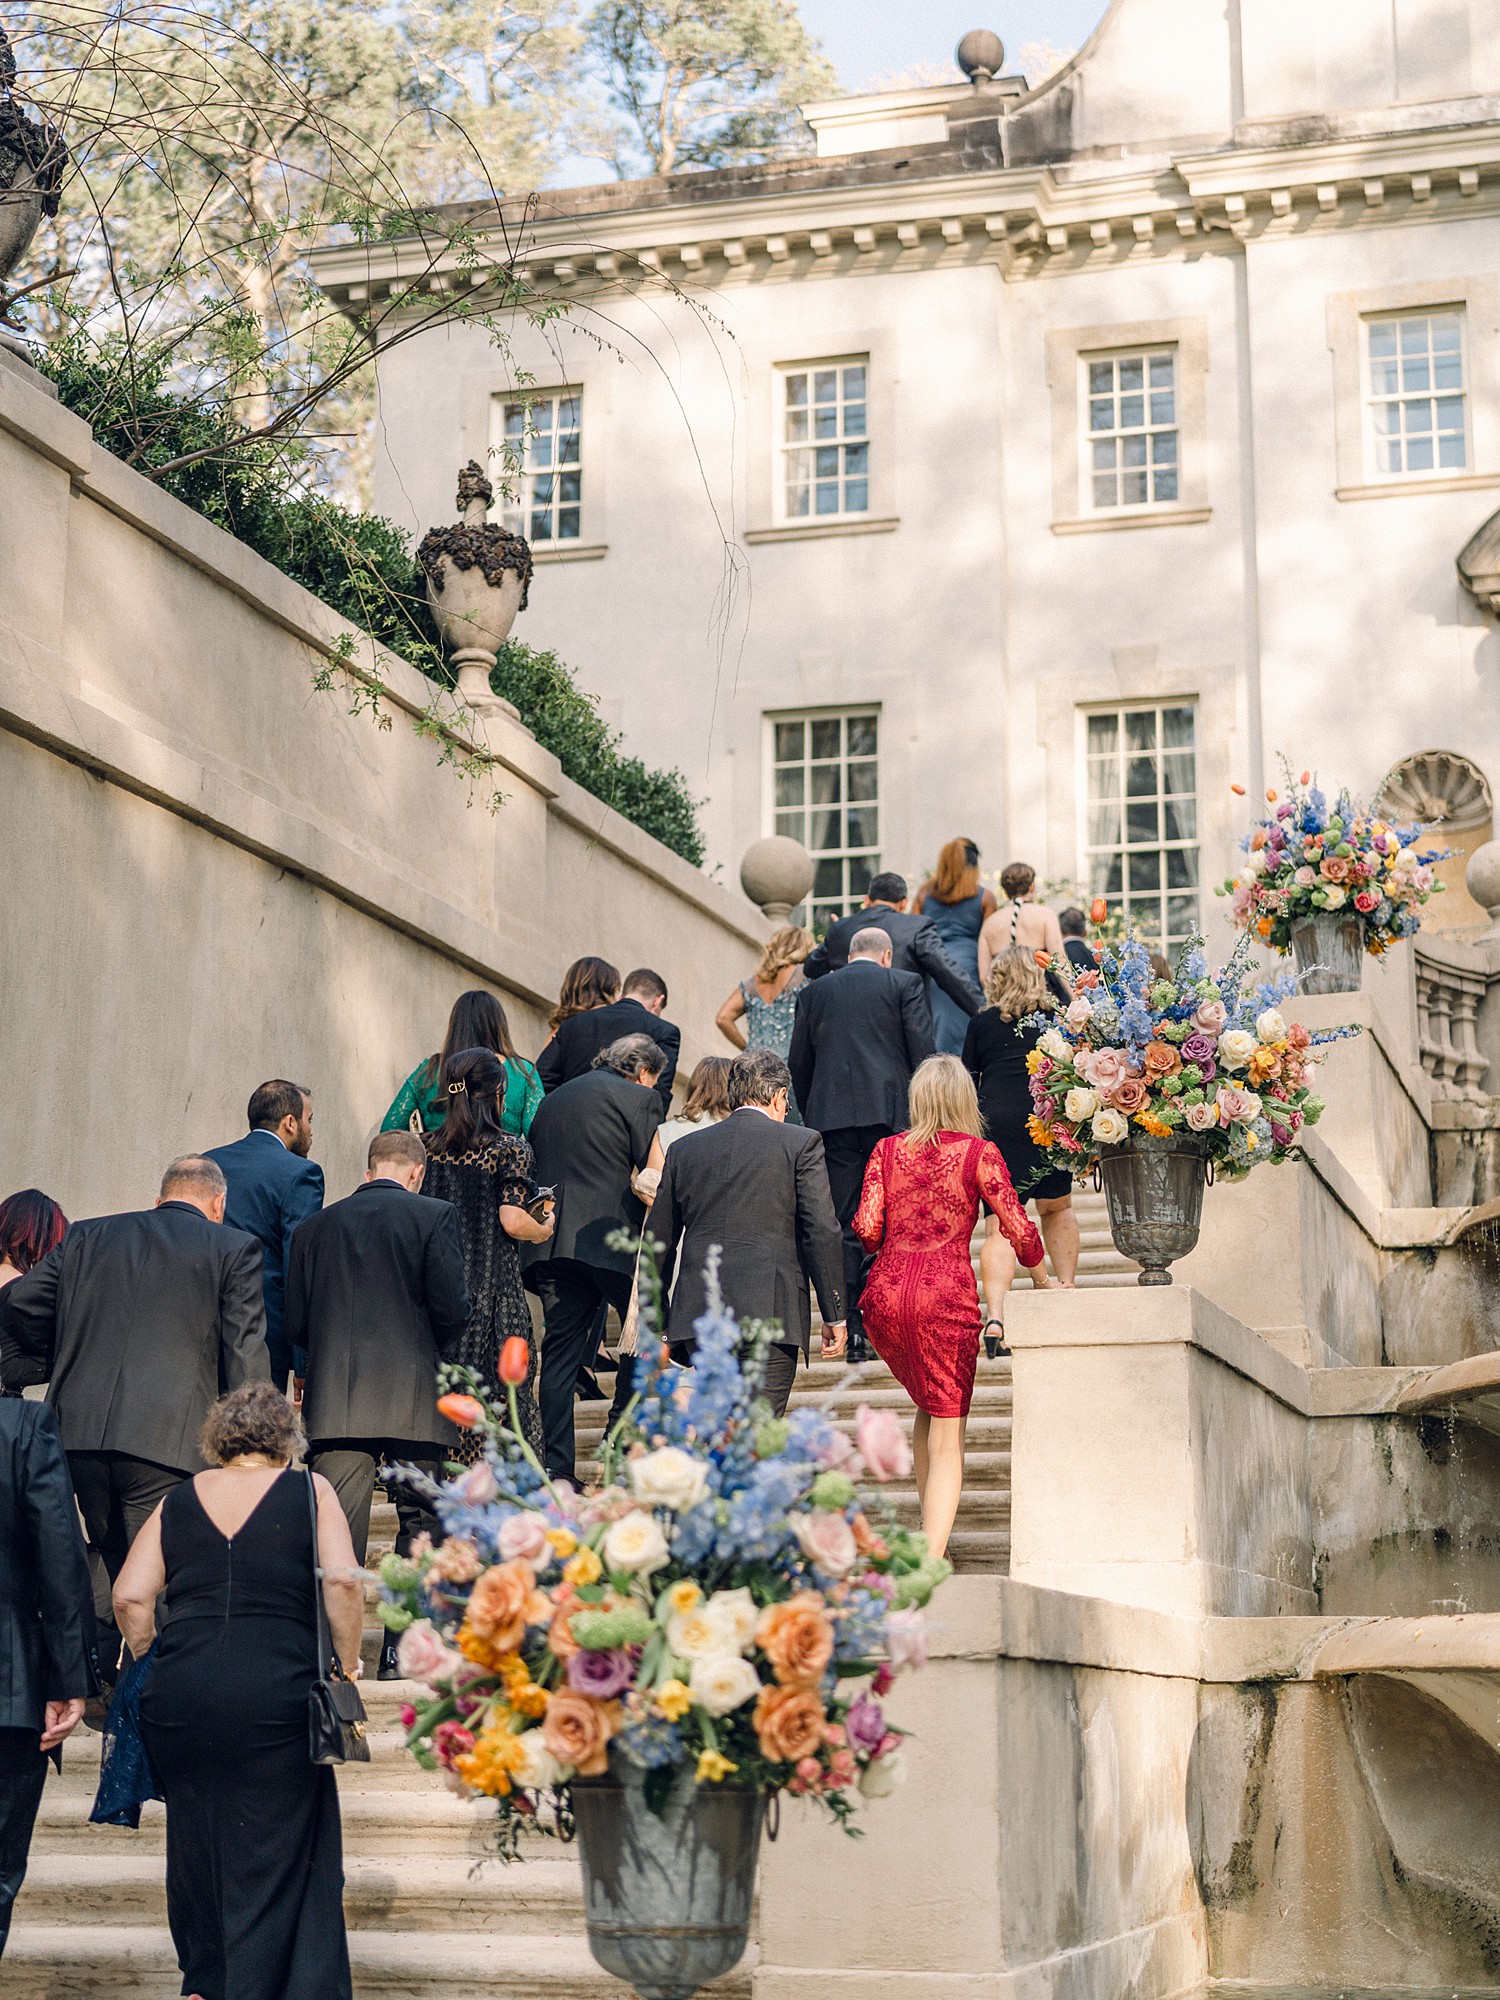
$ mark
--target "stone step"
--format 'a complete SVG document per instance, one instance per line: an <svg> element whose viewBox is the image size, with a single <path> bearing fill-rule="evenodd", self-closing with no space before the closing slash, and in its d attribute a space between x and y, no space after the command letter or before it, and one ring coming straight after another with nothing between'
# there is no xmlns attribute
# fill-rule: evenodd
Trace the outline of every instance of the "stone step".
<svg viewBox="0 0 1500 2000"><path fill-rule="evenodd" d="M386 1783L371 1766L344 1766L338 1776L346 1853L368 1856L456 1854L477 1862L482 1856L491 1811L484 1800L462 1800L446 1790L435 1776L413 1787ZM43 1791L33 1852L40 1853L86 1850L101 1856L162 1849L166 1814L160 1802L146 1803L138 1830L90 1825L86 1802L51 1780Z"/></svg>

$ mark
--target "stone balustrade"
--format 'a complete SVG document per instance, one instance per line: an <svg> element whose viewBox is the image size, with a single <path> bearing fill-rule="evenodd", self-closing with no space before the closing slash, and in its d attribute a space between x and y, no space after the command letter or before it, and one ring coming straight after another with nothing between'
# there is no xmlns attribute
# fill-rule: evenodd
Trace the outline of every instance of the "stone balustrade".
<svg viewBox="0 0 1500 2000"><path fill-rule="evenodd" d="M1479 1018L1500 978L1485 962L1488 955L1478 948L1439 937L1420 937L1415 954L1420 1055L1423 1068L1432 1079L1435 1098L1480 1103L1489 1100L1492 1063L1479 1042Z"/></svg>

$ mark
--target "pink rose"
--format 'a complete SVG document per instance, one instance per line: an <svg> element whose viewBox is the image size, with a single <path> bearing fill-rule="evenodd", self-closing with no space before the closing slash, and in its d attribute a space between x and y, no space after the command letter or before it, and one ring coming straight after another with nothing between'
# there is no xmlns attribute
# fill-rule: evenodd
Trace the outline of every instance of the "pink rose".
<svg viewBox="0 0 1500 2000"><path fill-rule="evenodd" d="M1204 1132L1217 1126L1219 1119L1217 1105L1210 1101L1184 1107L1184 1116L1189 1128L1195 1132Z"/></svg>
<svg viewBox="0 0 1500 2000"><path fill-rule="evenodd" d="M549 1546L546 1540L547 1519L537 1512L523 1512L509 1515L500 1527L498 1538L498 1551L501 1562L517 1560L537 1562L547 1554Z"/></svg>
<svg viewBox="0 0 1500 2000"><path fill-rule="evenodd" d="M1364 890L1357 893L1354 899L1355 909L1364 914L1368 914L1376 908L1379 899L1373 891Z"/></svg>
<svg viewBox="0 0 1500 2000"><path fill-rule="evenodd" d="M1240 884L1234 888L1231 900L1232 915L1236 922L1243 921L1248 914L1252 898L1252 891L1248 885Z"/></svg>
<svg viewBox="0 0 1500 2000"><path fill-rule="evenodd" d="M1261 1099L1257 1094L1239 1087L1226 1085L1220 1087L1217 1093L1217 1105L1220 1116L1226 1125L1232 1122L1249 1123L1261 1110Z"/></svg>
<svg viewBox="0 0 1500 2000"><path fill-rule="evenodd" d="M1227 1009L1220 1000L1206 1000L1199 1003L1194 1012L1193 1018L1194 1026L1202 1033L1216 1038L1227 1020Z"/></svg>
<svg viewBox="0 0 1500 2000"><path fill-rule="evenodd" d="M1128 1073L1127 1061L1123 1052L1112 1047L1089 1052L1087 1068L1084 1063L1084 1052L1080 1051L1075 1060L1075 1067L1100 1094L1113 1091Z"/></svg>
<svg viewBox="0 0 1500 2000"><path fill-rule="evenodd" d="M487 1504L497 1496L499 1488L491 1467L483 1460L474 1465L463 1475L458 1484L459 1494L466 1504L480 1506Z"/></svg>
<svg viewBox="0 0 1500 2000"><path fill-rule="evenodd" d="M1308 866L1302 866L1294 871L1293 881L1297 886L1304 887L1310 886L1318 879L1316 871Z"/></svg>
<svg viewBox="0 0 1500 2000"><path fill-rule="evenodd" d="M841 1430L834 1428L816 1456L815 1461L821 1469L837 1469L847 1464L855 1454L854 1442Z"/></svg>
<svg viewBox="0 0 1500 2000"><path fill-rule="evenodd" d="M1075 997L1070 1003L1063 1016L1067 1026L1077 1032L1087 1027L1092 1015L1092 1010L1088 1001L1082 997Z"/></svg>
<svg viewBox="0 0 1500 2000"><path fill-rule="evenodd" d="M927 1665L929 1637L925 1613L917 1607L889 1612L885 1626L885 1643L888 1659L893 1670L919 1669Z"/></svg>
<svg viewBox="0 0 1500 2000"><path fill-rule="evenodd" d="M463 1664L462 1656L448 1648L428 1620L420 1620L409 1627L400 1637L398 1648L398 1661L402 1678L428 1683L440 1679L449 1679L455 1669Z"/></svg>
<svg viewBox="0 0 1500 2000"><path fill-rule="evenodd" d="M842 1514L822 1509L791 1515L790 1523L805 1557L817 1569L834 1578L843 1578L857 1561L857 1547L852 1529Z"/></svg>
<svg viewBox="0 0 1500 2000"><path fill-rule="evenodd" d="M859 1452L871 1477L881 1482L908 1477L912 1467L911 1449L902 1426L894 1411L887 1409L874 1410L862 1403L856 1413L856 1439Z"/></svg>

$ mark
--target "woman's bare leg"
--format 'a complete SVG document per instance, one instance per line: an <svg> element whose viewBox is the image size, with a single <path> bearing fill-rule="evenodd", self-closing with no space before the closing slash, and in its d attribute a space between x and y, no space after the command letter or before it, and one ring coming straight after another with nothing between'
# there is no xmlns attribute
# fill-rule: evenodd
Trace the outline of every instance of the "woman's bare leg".
<svg viewBox="0 0 1500 2000"><path fill-rule="evenodd" d="M945 1553L962 1491L966 1418L919 1417L918 1421L927 1425L927 1434L924 1439L925 1479L922 1483L922 1523L932 1556L941 1556Z"/></svg>
<svg viewBox="0 0 1500 2000"><path fill-rule="evenodd" d="M917 1411L913 1433L913 1448L914 1468L919 1500L924 1499L929 1471L929 1428L931 1420L925 1412Z"/></svg>
<svg viewBox="0 0 1500 2000"><path fill-rule="evenodd" d="M987 1316L1004 1322L1004 1297L1013 1283L1017 1267L1017 1258L1009 1240L1000 1231L997 1218L990 1214L987 1218L985 1236L981 1249L980 1261Z"/></svg>
<svg viewBox="0 0 1500 2000"><path fill-rule="evenodd" d="M1080 1253L1080 1234L1077 1216L1070 1195L1062 1198L1036 1201L1039 1227L1055 1277L1060 1285L1070 1287L1074 1285Z"/></svg>

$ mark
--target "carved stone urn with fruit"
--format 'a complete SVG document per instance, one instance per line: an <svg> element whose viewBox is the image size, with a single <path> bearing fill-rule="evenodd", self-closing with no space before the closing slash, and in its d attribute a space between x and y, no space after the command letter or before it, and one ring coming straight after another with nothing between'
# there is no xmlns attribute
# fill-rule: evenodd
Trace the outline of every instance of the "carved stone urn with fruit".
<svg viewBox="0 0 1500 2000"><path fill-rule="evenodd" d="M526 607L533 566L531 551L525 539L486 519L494 489L479 463L471 459L459 474L457 500L461 519L453 525L428 530L416 553L425 576L428 602L455 669L458 695L478 711L502 709L515 715L514 706L491 692L490 679L498 650L509 634L517 614Z"/></svg>

